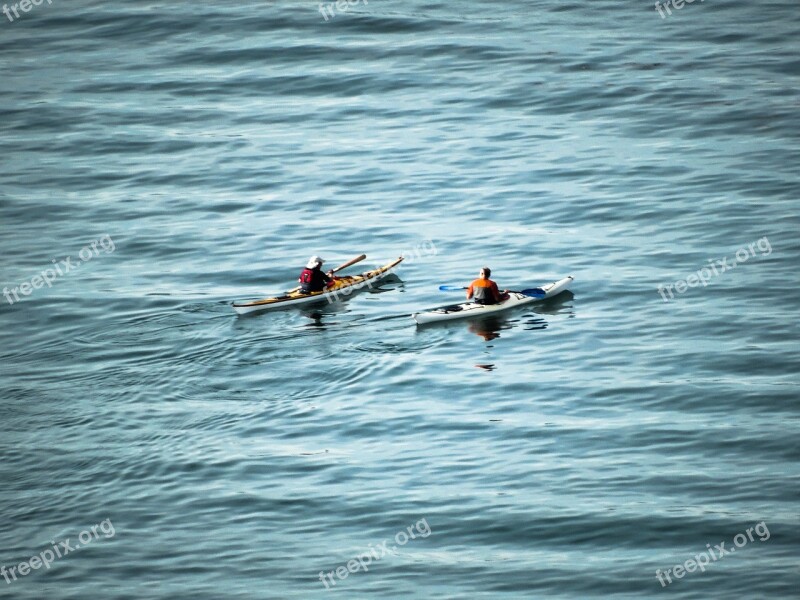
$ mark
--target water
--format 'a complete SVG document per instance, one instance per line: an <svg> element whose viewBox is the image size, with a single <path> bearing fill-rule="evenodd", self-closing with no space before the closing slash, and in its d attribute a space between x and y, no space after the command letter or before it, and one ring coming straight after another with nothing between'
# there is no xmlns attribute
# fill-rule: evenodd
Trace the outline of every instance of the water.
<svg viewBox="0 0 800 600"><path fill-rule="evenodd" d="M118 599L407 598L674 598L796 597L798 573L798 254L800 19L795 2L695 1L662 19L649 2L438 3L374 0L324 18L315 3L56 2L0 22L2 286L28 290L0 308L2 431L0 438L0 566L13 567L85 532L88 544L0 587L0 598ZM396 278L339 306L237 318L228 303L290 288L310 253L320 253L333 266L365 251L367 268L408 255ZM439 284L466 285L487 264L502 288L531 287L573 274L571 292L487 322L416 328L408 314L459 298L436 290ZM656 576L723 543L737 550L669 583L665 592ZM348 572L347 561L374 551L367 571ZM706 282L675 292L676 282L699 274ZM34 277L59 266L48 286Z"/></svg>

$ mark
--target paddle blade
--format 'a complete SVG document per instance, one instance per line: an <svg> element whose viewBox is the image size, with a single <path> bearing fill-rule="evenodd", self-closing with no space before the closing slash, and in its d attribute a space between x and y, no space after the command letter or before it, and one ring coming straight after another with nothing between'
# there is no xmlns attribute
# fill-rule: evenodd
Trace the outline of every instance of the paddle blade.
<svg viewBox="0 0 800 600"><path fill-rule="evenodd" d="M439 288L440 291L461 291L467 289L466 287L456 286L444 285L440 285Z"/></svg>
<svg viewBox="0 0 800 600"><path fill-rule="evenodd" d="M520 293L526 296L538 298L543 298L546 296L546 292L540 288L530 288L528 289L523 289Z"/></svg>

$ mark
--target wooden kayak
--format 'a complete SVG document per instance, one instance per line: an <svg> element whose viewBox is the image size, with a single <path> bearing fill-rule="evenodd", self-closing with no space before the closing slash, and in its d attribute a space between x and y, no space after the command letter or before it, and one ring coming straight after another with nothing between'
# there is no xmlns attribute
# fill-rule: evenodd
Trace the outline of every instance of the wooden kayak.
<svg viewBox="0 0 800 600"><path fill-rule="evenodd" d="M331 303L347 299L352 293L364 288L370 288L377 282L389 275L396 266L402 262L403 256L381 267L367 271L359 275L341 276L336 278L332 286L322 291L305 294L295 289L280 296L252 301L240 301L232 303L232 307L237 314L242 315L265 311L287 309L316 303L325 302Z"/></svg>

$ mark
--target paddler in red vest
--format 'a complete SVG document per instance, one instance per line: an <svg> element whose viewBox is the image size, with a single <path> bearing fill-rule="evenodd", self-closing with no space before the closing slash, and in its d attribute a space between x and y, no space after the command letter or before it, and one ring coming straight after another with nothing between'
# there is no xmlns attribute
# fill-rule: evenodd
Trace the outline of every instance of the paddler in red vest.
<svg viewBox="0 0 800 600"><path fill-rule="evenodd" d="M333 272L329 271L327 274L322 272L321 268L324 261L321 257L316 256L312 256L301 273L299 278L300 286L300 291L305 294L322 291L328 286L332 285L334 280Z"/></svg>
<svg viewBox="0 0 800 600"><path fill-rule="evenodd" d="M507 298L506 291L501 294L496 283L490 279L491 271L488 267L483 267L479 273L479 278L473 281L467 289L466 298L480 304L496 304Z"/></svg>

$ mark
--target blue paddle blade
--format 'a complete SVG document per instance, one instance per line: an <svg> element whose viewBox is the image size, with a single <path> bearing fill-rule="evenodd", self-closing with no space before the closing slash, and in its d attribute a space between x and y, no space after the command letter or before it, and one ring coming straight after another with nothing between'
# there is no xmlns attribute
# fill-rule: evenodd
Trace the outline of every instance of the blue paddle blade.
<svg viewBox="0 0 800 600"><path fill-rule="evenodd" d="M444 285L440 285L439 288L440 291L459 291L467 289L465 287L457 286Z"/></svg>
<svg viewBox="0 0 800 600"><path fill-rule="evenodd" d="M527 296L539 298L543 298L546 296L546 292L540 288L530 288L528 289L523 289L520 293Z"/></svg>

